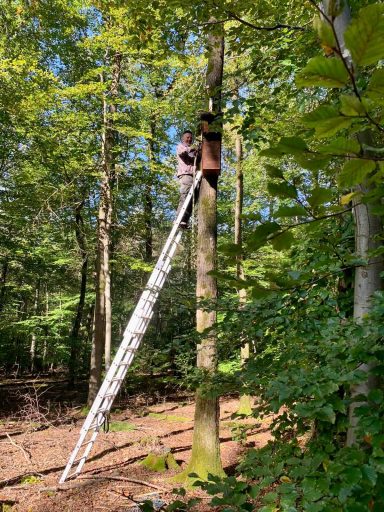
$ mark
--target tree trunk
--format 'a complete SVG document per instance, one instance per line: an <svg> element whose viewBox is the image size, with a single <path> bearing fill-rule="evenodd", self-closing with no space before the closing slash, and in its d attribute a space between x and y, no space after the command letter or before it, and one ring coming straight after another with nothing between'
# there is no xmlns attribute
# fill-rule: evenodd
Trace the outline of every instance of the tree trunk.
<svg viewBox="0 0 384 512"><path fill-rule="evenodd" d="M36 344L37 340L36 335L36 327L35 327L31 338L30 353L30 372L33 374L35 370L36 356ZM40 290L40 279L37 280L35 291L34 304L33 313L35 317L36 317L38 313L38 309Z"/></svg>
<svg viewBox="0 0 384 512"><path fill-rule="evenodd" d="M357 258L367 261L367 265L361 265L355 268L354 299L354 318L356 322L361 322L363 318L371 309L371 300L374 292L382 288L380 274L382 267L379 258L370 257L371 251L377 247L377 237L382 231L382 226L380 218L372 214L372 205L354 203L353 212L355 223L355 249ZM345 48L344 33L350 21L350 11L347 2L345 2L343 12L335 18L334 27L342 53L348 64L353 70L353 64L349 51ZM347 432L347 445L350 446L356 443L356 428L358 421L354 411L361 403L352 401L349 411L349 421L350 425ZM368 394L375 386L375 380L368 376L365 381L351 389L351 399L360 394ZM331 0L323 0L322 4L323 10L327 15ZM366 137L371 137L365 133L358 134L359 142L367 142ZM358 368L367 373L371 370L371 365L363 364ZM363 184L356 189L367 193L368 188Z"/></svg>
<svg viewBox="0 0 384 512"><path fill-rule="evenodd" d="M108 97L112 99L108 105L106 93L103 99L103 127L101 152L102 160L102 175L98 221L98 238L96 268L95 332L92 349L88 399L88 404L92 403L101 384L103 348L105 352L105 370L109 369L111 358L111 343L112 321L111 294L110 257L112 213L112 191L115 175L116 132L113 127L113 117L117 110L114 100L117 98L120 79L122 54L116 53L113 58L111 74L111 86L108 92Z"/></svg>
<svg viewBox="0 0 384 512"><path fill-rule="evenodd" d="M199 193L198 216L197 263L197 276L196 293L197 301L196 324L197 332L204 335L202 340L197 349L197 367L209 374L213 374L217 367L217 357L216 334L214 327L216 320L215 304L217 297L217 283L215 278L207 273L217 269L217 225L216 212L218 175L213 175L209 177L203 177ZM201 479L206 479L208 474L219 475L224 475L220 457L219 426L219 404L218 397L207 396L201 387L196 391L196 401L194 423L194 428L191 459L187 467L177 479L181 480L186 478L190 473L197 473ZM209 53L206 83L208 91L210 110L219 112L221 108L221 93L224 53L224 35L208 34L208 49ZM206 301L210 301L210 311L207 310ZM201 301L205 302L204 307L200 305Z"/></svg>
<svg viewBox="0 0 384 512"><path fill-rule="evenodd" d="M372 205L359 203L361 204L355 204L353 210L355 222L355 249L357 258L367 261L367 265L361 265L355 268L354 293L354 318L356 322L361 322L365 316L369 313L372 307L371 301L374 293L382 288L382 281L380 275L383 270L383 266L381 261L381 257L370 257L371 252L378 247L377 236L382 233L382 224L380 218L372 214ZM366 380L355 386L351 390L351 398L361 395L367 395L377 384L376 380L372 375L368 375L373 368L373 364L361 364L358 369L368 374ZM349 409L349 427L347 433L347 445L351 446L357 442L356 431L358 418L355 414L355 409L362 403L358 402L352 402ZM368 190L362 185L357 188L365 192Z"/></svg>
<svg viewBox="0 0 384 512"><path fill-rule="evenodd" d="M47 326L45 329L45 335L43 344L42 365L45 370L46 368L48 349L48 339L49 331ZM45 287L45 314L48 319L49 313L49 298L48 285L46 282Z"/></svg>
<svg viewBox="0 0 384 512"><path fill-rule="evenodd" d="M153 209L152 192L152 186L154 167L156 155L155 152L155 144L154 142L156 134L156 125L154 121L151 121L150 128L151 138L149 144L149 165L148 180L145 185L144 200L144 211L145 233L145 258L147 262L152 261L153 255L153 247L152 224Z"/></svg>
<svg viewBox="0 0 384 512"><path fill-rule="evenodd" d="M3 263L0 281L1 286L0 291L0 313L1 313L4 307L5 303L6 285L8 272L8 258L6 257Z"/></svg>
<svg viewBox="0 0 384 512"><path fill-rule="evenodd" d="M237 257L236 274L238 280L245 280L243 264L242 243L242 218L241 218L243 207L243 170L242 166L243 158L242 136L238 134L235 141L236 161L236 189L235 212L235 244L240 247L240 253ZM237 412L238 414L249 415L252 413L252 404L250 395L242 395L240 398L239 407ZM250 351L249 343L247 341L241 349L241 365L244 366L249 359ZM243 288L238 291L239 301L239 308L242 309L246 303L247 297L247 293L245 288Z"/></svg>
<svg viewBox="0 0 384 512"><path fill-rule="evenodd" d="M79 248L82 261L81 272L81 280L80 285L79 300L77 308L76 316L74 320L70 337L71 349L69 364L69 387L73 388L77 376L80 344L79 333L82 320L85 301L87 280L88 256L86 248L86 243L83 219L81 213L84 203L83 201L77 205L75 211L75 231L77 243Z"/></svg>

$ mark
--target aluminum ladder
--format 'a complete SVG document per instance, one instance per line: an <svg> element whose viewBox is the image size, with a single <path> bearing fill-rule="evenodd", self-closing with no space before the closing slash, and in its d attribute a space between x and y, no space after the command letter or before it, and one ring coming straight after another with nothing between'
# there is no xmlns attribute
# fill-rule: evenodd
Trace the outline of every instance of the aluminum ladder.
<svg viewBox="0 0 384 512"><path fill-rule="evenodd" d="M80 436L58 483L64 483L67 479L75 477L80 473L101 428L104 423L134 357L135 353L138 349L152 317L154 305L169 273L171 268L171 262L182 236L182 231L180 227L180 223L191 201L195 191L199 184L203 173L199 170L195 176L194 182L178 215L153 271L130 319L124 333L122 342L107 373L81 429Z"/></svg>

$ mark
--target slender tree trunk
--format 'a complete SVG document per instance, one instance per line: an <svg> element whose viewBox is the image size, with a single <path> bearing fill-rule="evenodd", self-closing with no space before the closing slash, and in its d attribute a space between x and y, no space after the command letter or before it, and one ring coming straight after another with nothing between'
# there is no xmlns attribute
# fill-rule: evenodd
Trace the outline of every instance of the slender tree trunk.
<svg viewBox="0 0 384 512"><path fill-rule="evenodd" d="M36 345L37 341L36 332L36 326L35 328L31 338L30 353L30 370L32 374L35 372L36 354ZM38 312L39 299L40 291L40 279L38 279L35 290L34 303L33 312L34 316L37 316Z"/></svg>
<svg viewBox="0 0 384 512"><path fill-rule="evenodd" d="M205 371L208 375L214 373L217 367L217 351L216 334L214 327L216 320L215 304L217 297L217 283L215 278L207 273L216 269L217 265L216 257L217 247L217 225L216 212L218 175L213 175L209 177L203 177L199 193L198 216L197 262L197 276L196 293L197 299L196 326L198 333L203 334L203 338L197 349L197 367ZM181 480L191 473L195 473L205 480L209 474L224 475L220 457L219 426L219 404L218 397L207 396L201 387L196 391L196 399L192 453L191 459L187 467L177 480ZM206 83L208 91L210 110L219 112L221 108L221 94L224 54L224 35L208 34L208 49L209 53ZM198 303L202 301L210 301L211 307L209 311Z"/></svg>
<svg viewBox="0 0 384 512"><path fill-rule="evenodd" d="M383 269L379 258L371 258L370 253L378 246L377 236L382 233L382 224L380 218L372 214L372 205L355 203L353 210L355 222L355 246L356 256L360 259L367 261L367 265L361 265L355 269L354 298L354 318L356 322L361 322L363 318L372 308L371 302L374 292L382 288L380 273ZM340 15L336 17L334 24L335 29L342 53L349 66L353 69L353 64L349 51L345 48L344 33L350 21L350 10L347 2L345 2L343 10ZM356 431L358 420L355 414L355 408L361 404L358 402L352 402L349 411L350 426L347 433L347 445L351 446L357 442ZM369 376L365 381L351 389L351 399L361 394L368 394L375 386L375 380ZM327 15L331 0L323 0L322 5L323 10ZM368 135L364 132L358 135L360 142L367 142ZM363 364L358 368L367 373L371 370L371 365ZM364 193L368 191L367 185L361 184L356 188Z"/></svg>
<svg viewBox="0 0 384 512"><path fill-rule="evenodd" d="M156 156L155 140L156 132L156 125L154 121L151 121L150 128L151 138L149 144L149 169L148 180L145 185L144 200L144 211L145 233L145 258L147 262L152 261L153 255L153 246L152 223L153 210L152 191L152 186L154 167Z"/></svg>
<svg viewBox="0 0 384 512"><path fill-rule="evenodd" d="M105 370L109 369L111 357L112 310L111 303L111 284L110 261L111 231L113 202L112 197L112 191L115 175L116 132L113 127L113 118L118 109L114 102L117 98L120 79L122 55L117 52L113 57L111 86L108 93L110 100L109 105L105 94L103 101L103 127L101 152L102 160L102 175L98 221L98 238L96 268L96 291L95 314L95 333L91 356L91 364L89 384L88 403L92 403L101 384L103 349L105 353Z"/></svg>
<svg viewBox="0 0 384 512"><path fill-rule="evenodd" d="M241 218L243 207L243 151L241 135L237 134L235 142L236 162L236 189L235 212L235 244L239 246L241 251L237 257L236 274L238 280L244 280L245 278L243 265L242 242L242 218ZM249 415L252 413L252 405L250 395L241 395L239 405L238 414ZM250 355L250 350L249 343L245 342L241 349L241 363L243 367L248 360ZM242 309L246 303L247 297L247 293L245 288L243 288L238 291L239 301L239 308Z"/></svg>
<svg viewBox="0 0 384 512"><path fill-rule="evenodd" d="M4 307L5 303L6 285L8 272L8 258L6 257L3 263L0 281L0 313L1 313Z"/></svg>
<svg viewBox="0 0 384 512"><path fill-rule="evenodd" d="M43 345L42 363L44 370L46 367L47 356L48 350L48 338L49 332L47 326L45 330L45 335ZM46 282L45 287L45 316L48 317L49 315L49 298L48 285Z"/></svg>
<svg viewBox="0 0 384 512"><path fill-rule="evenodd" d="M83 201L77 205L75 211L75 231L77 243L79 248L82 262L81 269L81 277L79 298L76 315L73 324L70 336L71 350L69 364L69 388L73 387L77 376L80 344L79 333L82 320L85 301L87 280L88 258L88 254L86 248L86 242L84 228L84 224L81 212L84 203Z"/></svg>

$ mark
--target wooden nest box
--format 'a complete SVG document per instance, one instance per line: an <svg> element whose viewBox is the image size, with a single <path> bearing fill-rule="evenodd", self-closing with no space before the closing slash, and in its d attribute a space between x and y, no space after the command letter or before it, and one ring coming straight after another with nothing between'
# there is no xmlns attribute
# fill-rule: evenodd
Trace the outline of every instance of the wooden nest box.
<svg viewBox="0 0 384 512"><path fill-rule="evenodd" d="M201 112L200 115L202 138L202 151L201 168L204 176L213 175L219 175L221 170L221 143L222 135L221 133L222 117L221 113L215 114L212 112Z"/></svg>

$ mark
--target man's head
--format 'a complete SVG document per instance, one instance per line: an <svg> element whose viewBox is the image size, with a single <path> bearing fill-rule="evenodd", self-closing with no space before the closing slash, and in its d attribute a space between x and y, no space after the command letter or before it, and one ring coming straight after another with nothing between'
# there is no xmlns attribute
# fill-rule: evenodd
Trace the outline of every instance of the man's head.
<svg viewBox="0 0 384 512"><path fill-rule="evenodd" d="M188 145L191 145L193 140L193 135L191 131L187 130L183 132L181 139L182 142Z"/></svg>

